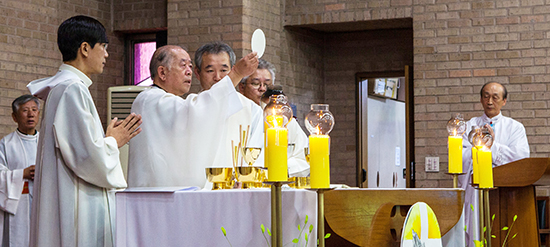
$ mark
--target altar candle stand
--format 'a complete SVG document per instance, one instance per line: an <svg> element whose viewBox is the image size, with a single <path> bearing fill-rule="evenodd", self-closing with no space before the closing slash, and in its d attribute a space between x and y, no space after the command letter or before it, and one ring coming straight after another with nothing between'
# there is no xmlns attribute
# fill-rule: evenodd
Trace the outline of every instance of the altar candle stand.
<svg viewBox="0 0 550 247"><path fill-rule="evenodd" d="M487 146L483 146L477 150L477 156L479 171L479 184L478 188L480 191L480 197L479 199L481 207L480 208L480 222L484 221L480 226L480 236L484 236L484 240L488 242L486 246L491 247L491 220L490 211L489 194L489 190L493 189L493 177L492 158L491 151ZM485 227L486 229L485 233L482 232ZM483 241L483 238L480 239Z"/></svg>
<svg viewBox="0 0 550 247"><path fill-rule="evenodd" d="M318 238L320 247L325 247L324 214L324 191L331 190L330 185L330 166L329 162L330 148L330 138L327 134L332 130L334 123L334 118L328 109L330 107L326 104L311 104L311 111L307 114L305 119L306 127L310 133L309 140L309 151L310 179L311 189L316 191L318 196Z"/></svg>
<svg viewBox="0 0 550 247"><path fill-rule="evenodd" d="M266 125L265 142L266 163L268 164L267 184L271 185L271 230L272 234L271 241L271 246L276 247L283 247L282 215L282 195L281 188L283 184L289 183L288 178L287 158L288 136L288 131L286 126L292 117L292 111L287 102L286 96L282 95L275 95L270 97L270 101L264 109L264 117Z"/></svg>

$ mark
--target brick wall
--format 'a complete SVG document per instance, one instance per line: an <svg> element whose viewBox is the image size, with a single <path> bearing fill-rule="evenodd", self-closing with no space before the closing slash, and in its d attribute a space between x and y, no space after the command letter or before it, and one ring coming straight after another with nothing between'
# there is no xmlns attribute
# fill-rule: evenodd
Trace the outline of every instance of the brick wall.
<svg viewBox="0 0 550 247"><path fill-rule="evenodd" d="M189 48L191 55L203 43L222 39L234 48L238 57L250 51L249 38L256 27L266 31L268 47L264 56L278 68L278 82L284 86L292 102L298 105L298 117L303 119L311 103L327 102L334 106L338 121L346 130L336 129L332 137L339 143L348 143L340 159L333 154L332 162L337 167L333 176L335 181L355 185L355 179L350 178L354 161L350 158L355 140L351 124L355 101L347 100L356 90L349 85L340 87L344 83L352 83L351 73L382 69L368 64L355 64L355 70L333 66L334 61L327 61L331 54L327 47L342 41L331 40L322 34L303 27L307 25L360 24L376 23L374 28L380 29L397 18L413 18L413 57L414 73L416 183L418 187L450 187L450 180L444 173L447 169L447 157L445 124L453 112L461 112L468 118L482 114L478 91L485 82L496 80L506 85L510 93L509 100L502 113L525 123L533 157L546 156L550 153L550 128L546 127L550 113L547 109L550 96L547 92L549 76L548 56L550 29L550 5L543 0L468 1L452 0L363 0L280 0L276 1L214 0L197 1L175 0L166 1L120 0L111 2L82 0L70 1L53 1L2 1L0 5L0 136L12 131L15 125L11 121L9 105L14 98L26 92L25 85L31 80L54 74L61 57L55 44L57 27L61 21L74 14L84 14L96 17L110 30L130 30L162 27L165 20L168 31L168 43L183 45ZM109 58L104 74L93 78L95 84L90 88L101 116L105 116L106 87L123 84L123 39L110 32ZM423 173L425 156L440 156L441 173ZM198 91L198 83L195 79L192 91ZM393 68L396 64L385 64Z"/></svg>
<svg viewBox="0 0 550 247"><path fill-rule="evenodd" d="M167 25L167 0L113 0L114 11L113 20L114 24L113 26L114 30L121 31L150 30L161 28L165 28Z"/></svg>
<svg viewBox="0 0 550 247"><path fill-rule="evenodd" d="M503 114L514 118L525 124L533 157L548 156L549 148L549 132L546 126L549 114L546 109L550 96L547 92L548 71L547 52L550 44L547 40L550 28L547 18L550 8L544 0L470 1L447 0L443 1L429 0L364 1L340 0L329 1L319 0L312 4L306 1L288 0L286 6L285 25L320 24L367 20L387 20L392 18L413 17L415 121L415 153L417 166L416 183L418 187L451 187L450 179L444 173L447 169L447 159L445 123L451 116L451 112L462 112L468 119L482 114L478 93L482 84L491 81L498 81L506 85L510 93L508 104L503 109ZM424 169L424 160L425 156L440 156L441 172L425 174ZM325 83L330 83L327 77Z"/></svg>
<svg viewBox="0 0 550 247"><path fill-rule="evenodd" d="M3 1L0 5L0 61L0 136L3 136L15 130L16 125L11 118L11 103L16 97L29 92L26 88L27 83L35 79L54 75L61 62L61 56L57 47L57 28L62 21L74 15L81 14L92 16L98 19L106 26L107 30L111 30L111 6L109 2L101 1L88 1ZM109 33L110 42L108 50L110 55L103 75L93 77L94 84L90 88L101 116L106 116L106 91L109 86L122 85L122 75L123 71L122 58L122 43L115 35Z"/></svg>
<svg viewBox="0 0 550 247"><path fill-rule="evenodd" d="M405 65L411 65L413 61L412 46L412 29L386 29L357 32L341 33L325 33L325 38L323 58L325 89L325 102L330 104L330 109L335 116L336 123L331 135L331 183L344 183L355 187L356 181L356 143L361 134L357 134L356 121L356 72L404 71Z"/></svg>

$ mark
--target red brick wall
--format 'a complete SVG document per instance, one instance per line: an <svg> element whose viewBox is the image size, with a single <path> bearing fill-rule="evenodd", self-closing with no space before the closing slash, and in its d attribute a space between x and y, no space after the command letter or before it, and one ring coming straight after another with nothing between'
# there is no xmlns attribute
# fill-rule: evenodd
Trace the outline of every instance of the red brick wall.
<svg viewBox="0 0 550 247"><path fill-rule="evenodd" d="M3 136L15 130L16 125L11 118L11 102L17 97L23 94L27 94L26 84L35 79L54 75L61 62L61 56L57 47L57 28L62 21L72 16L79 14L93 16L102 22L109 32L110 43L108 49L110 56L103 74L92 78L94 83L90 88L101 116L106 117L106 91L109 86L122 85L123 66L122 61L123 48L121 40L111 32L111 4L107 1L4 1L0 6L0 62L0 136Z"/></svg>

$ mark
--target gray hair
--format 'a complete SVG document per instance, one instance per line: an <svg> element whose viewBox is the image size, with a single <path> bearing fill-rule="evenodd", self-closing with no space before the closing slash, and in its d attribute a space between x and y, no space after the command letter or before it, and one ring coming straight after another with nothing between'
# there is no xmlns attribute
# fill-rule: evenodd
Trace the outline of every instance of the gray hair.
<svg viewBox="0 0 550 247"><path fill-rule="evenodd" d="M32 95L26 94L27 95L23 95L15 99L12 103L12 109L13 113L17 113L21 105L22 105L32 100L33 101L35 102L38 108L40 108L40 103L37 97L36 97Z"/></svg>
<svg viewBox="0 0 550 247"><path fill-rule="evenodd" d="M236 61L236 57L234 52L232 48L228 45L227 44L220 41L215 41L217 42L213 42L202 45L196 52L195 55L195 66L200 73L202 64L202 58L205 53L212 54L218 54L224 52L228 54L230 61L230 67L231 69L234 65Z"/></svg>
<svg viewBox="0 0 550 247"><path fill-rule="evenodd" d="M260 58L259 61L258 68L256 69L264 69L268 70L271 75L272 79L271 77L272 85L276 84L275 83L275 79L276 69L274 65L269 62L265 60ZM242 84L246 84L247 79L248 81L249 76L245 76L240 82Z"/></svg>
<svg viewBox="0 0 550 247"><path fill-rule="evenodd" d="M151 80L154 80L156 76L158 76L157 68L161 66L166 67L170 70L174 56L173 51L173 49L182 48L180 49L187 50L183 47L174 45L166 45L157 49L154 53L151 60L149 69L150 71L151 76Z"/></svg>

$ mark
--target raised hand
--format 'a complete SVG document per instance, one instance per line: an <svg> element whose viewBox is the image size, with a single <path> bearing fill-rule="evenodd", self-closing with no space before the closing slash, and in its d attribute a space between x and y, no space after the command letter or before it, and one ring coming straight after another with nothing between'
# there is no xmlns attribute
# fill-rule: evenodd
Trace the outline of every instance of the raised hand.
<svg viewBox="0 0 550 247"><path fill-rule="evenodd" d="M247 55L238 61L233 67L229 75L235 87L239 83L243 77L248 76L255 72L257 68L259 61L256 52L252 52Z"/></svg>

